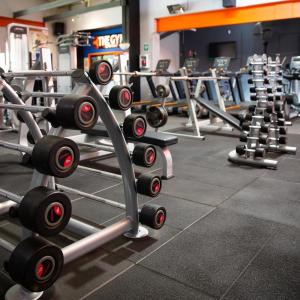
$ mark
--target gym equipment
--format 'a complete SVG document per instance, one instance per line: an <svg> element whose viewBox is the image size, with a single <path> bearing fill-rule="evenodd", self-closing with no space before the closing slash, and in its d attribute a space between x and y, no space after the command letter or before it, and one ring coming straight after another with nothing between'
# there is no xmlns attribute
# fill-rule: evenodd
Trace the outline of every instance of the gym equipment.
<svg viewBox="0 0 300 300"><path fill-rule="evenodd" d="M229 153L229 160L233 163L276 169L278 161L264 158L267 152L273 151L274 152L296 154L296 148L285 145L287 141L286 135L287 133L285 126L290 125L285 119L284 107L285 101L282 91L282 64L278 55L274 61L270 57L254 55L249 63L252 68L248 73L253 77L249 79L249 84L253 85L250 89L252 100L257 100L256 105L248 107L248 112L242 120L242 128L246 133L241 135L240 141L247 143L244 145L237 145L236 150Z"/></svg>
<svg viewBox="0 0 300 300"><path fill-rule="evenodd" d="M98 108L94 99L89 96L84 96L71 94L62 97L55 108L53 107L30 105L4 104L0 104L0 107L3 108L17 110L23 110L28 111L34 113L41 112L43 117L50 122L53 127L57 127L61 126L67 129L82 129L80 130L91 128L95 125L98 119Z"/></svg>
<svg viewBox="0 0 300 300"><path fill-rule="evenodd" d="M137 203L137 192L147 194L153 197L159 194L161 187L161 180L159 176L141 175L136 181L130 155L124 135L127 133L130 138L140 141L144 140L144 135L146 128L146 123L144 118L131 116L123 121L123 132L120 125L116 120L106 100L100 91L85 72L75 72L71 76L75 83L73 93L79 95L86 95L90 96L94 99L99 110L99 116L110 138L119 163L124 185L124 192L125 204L122 206L126 213L123 219L102 230L75 219L71 218L67 226L67 230L81 236L82 235L87 236L82 239L62 249L64 264L69 263L75 259L95 249L118 236L124 233L127 237L134 238L145 237L148 233L147 229L141 226L139 220L144 224L159 230L165 223L166 212L165 208L155 205L147 204L147 207L139 211ZM52 136L59 138L64 135L65 131L62 127L57 128L51 127L48 136L42 137L42 134L33 118L31 113L25 110L20 110L22 119L29 128L33 138L36 143L33 149L22 145L9 147L21 149L34 155L35 146L43 152L45 148L39 146L40 141ZM0 85L3 91L12 104L19 105L25 105L13 89L8 85L6 81L0 78ZM33 175L32 184L31 188L47 185L52 188L56 187L52 177L48 176L42 176L35 171ZM29 291L15 286L7 292L7 297L13 295L15 299L22 294L23 298L33 296ZM143 152L146 163L152 163L154 153L153 148L146 147ZM0 205L2 213L9 208L11 204L7 202ZM120 205L120 203L113 203L111 200L111 205ZM139 158L141 158L140 152L136 149ZM22 286L26 287L23 282L19 282ZM77 194L84 193L80 191L76 191ZM48 148L53 149L50 144ZM61 188L58 184L56 188Z"/></svg>
<svg viewBox="0 0 300 300"><path fill-rule="evenodd" d="M110 107L113 109L122 110L124 111L129 109L132 105L133 101L133 95L131 90L130 87L126 86L114 86L110 91L108 99Z"/></svg>
<svg viewBox="0 0 300 300"><path fill-rule="evenodd" d="M71 70L77 68L77 47L82 47L89 46L91 37L89 32L74 32L58 36L56 43L58 50L58 70ZM72 82L71 77L68 76L64 77L57 77L57 91L59 92L70 93L72 89Z"/></svg>
<svg viewBox="0 0 300 300"><path fill-rule="evenodd" d="M79 150L76 144L71 140L66 138L62 138L57 136L48 135L41 138L36 142L33 148L30 147L3 141L0 141L0 147L4 147L13 150L15 150L29 154L31 158L31 161L36 170L43 174L63 178L70 176L76 169L78 165L79 161Z"/></svg>
<svg viewBox="0 0 300 300"><path fill-rule="evenodd" d="M145 134L146 133L147 125L145 118L142 116L138 116L130 115L125 118L122 126L123 132L126 138L133 138L138 139L142 138Z"/></svg>
<svg viewBox="0 0 300 300"><path fill-rule="evenodd" d="M64 262L63 252L56 246L38 237L30 237L20 242L16 247L7 241L0 240L0 246L11 252L9 259L4 265L5 269L13 280L27 289L32 292L41 292L51 287L58 278L62 270Z"/></svg>
<svg viewBox="0 0 300 300"><path fill-rule="evenodd" d="M287 117L288 121L294 118L299 116L300 110L300 88L299 84L300 76L300 58L299 56L295 56L291 58L291 62L288 64L286 69L284 73L283 74L283 78L287 81L285 82L284 83L284 90L286 94L286 98L288 106Z"/></svg>
<svg viewBox="0 0 300 300"><path fill-rule="evenodd" d="M9 213L11 217L18 218L22 225L28 229L41 235L46 237L50 236L54 236L61 232L66 226L70 220L72 209L70 200L66 194L41 186L39 186L30 190L22 197L2 189L0 189L0 195L6 198L13 200L16 203L10 207Z"/></svg>
<svg viewBox="0 0 300 300"><path fill-rule="evenodd" d="M153 166L156 160L156 152L155 147L145 144L136 144L132 153L132 160L135 165L143 166L144 167L149 167Z"/></svg>
<svg viewBox="0 0 300 300"><path fill-rule="evenodd" d="M219 92L218 81L227 79L229 77L217 76L212 69L213 75L209 77L205 76L188 76L187 71L184 67L183 69L180 69L181 76L171 77L170 80L175 81L182 81L187 99L189 111L190 121L186 126L186 128L192 128L194 133L193 136L187 134L169 133L182 136L194 138L202 140L206 137L200 134L200 129L211 130L228 130L232 131L232 127L224 127L224 124L219 125L215 123L213 117L211 115L209 120L199 121L198 122L195 107L195 102L207 109L212 113L222 110L224 112L218 114L225 122L229 121L236 125L236 121L230 117L226 117L224 102ZM200 98L201 86L203 81L212 81L214 84L219 95L218 99L220 108L219 110L208 104L204 102ZM189 86L189 82L197 80L197 84L194 95L192 95Z"/></svg>

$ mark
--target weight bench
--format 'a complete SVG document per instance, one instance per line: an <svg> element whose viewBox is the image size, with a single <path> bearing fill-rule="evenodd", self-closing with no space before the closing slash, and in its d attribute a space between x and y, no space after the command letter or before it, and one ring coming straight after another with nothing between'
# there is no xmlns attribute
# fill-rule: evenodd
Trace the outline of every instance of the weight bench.
<svg viewBox="0 0 300 300"><path fill-rule="evenodd" d="M149 131L140 139L130 138L126 138L127 142L143 143L153 145L161 156L163 165L162 168L162 179L168 179L174 177L173 166L173 161L171 153L168 146L174 145L178 143L178 139L176 136L164 133ZM104 126L100 124L96 124L92 129L82 131L83 135L78 136L74 136L68 137L77 142L82 142L83 138L82 136L97 138L102 137L109 137L108 133ZM87 141L86 137L84 140Z"/></svg>

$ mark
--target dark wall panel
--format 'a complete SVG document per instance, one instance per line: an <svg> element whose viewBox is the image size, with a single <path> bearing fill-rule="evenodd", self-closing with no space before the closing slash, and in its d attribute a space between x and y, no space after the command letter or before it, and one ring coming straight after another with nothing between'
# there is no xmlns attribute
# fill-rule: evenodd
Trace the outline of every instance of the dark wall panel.
<svg viewBox="0 0 300 300"><path fill-rule="evenodd" d="M181 33L180 38L181 66L188 52L191 50L195 52L200 59L200 70L207 70L212 64L212 60L209 59L209 44L217 42L235 41L237 48L237 57L231 61L231 70L238 70L247 63L247 57L255 53L262 54L264 50L262 37L258 35L254 35L255 28L255 24L245 24L241 25L219 27L213 28L199 29L196 31L185 31ZM282 57L287 56L287 62L294 55L300 55L300 19L295 19L293 20L286 20L273 22L269 22L262 24L264 30L271 31L267 52L270 56L280 52Z"/></svg>

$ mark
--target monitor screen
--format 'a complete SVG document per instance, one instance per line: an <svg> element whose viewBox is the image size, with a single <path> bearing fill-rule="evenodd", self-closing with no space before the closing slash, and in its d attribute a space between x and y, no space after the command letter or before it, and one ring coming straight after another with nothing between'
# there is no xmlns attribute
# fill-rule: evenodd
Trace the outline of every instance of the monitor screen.
<svg viewBox="0 0 300 300"><path fill-rule="evenodd" d="M232 41L230 42L211 43L209 45L209 58L212 59L216 58L217 57L225 57L236 58L236 42Z"/></svg>

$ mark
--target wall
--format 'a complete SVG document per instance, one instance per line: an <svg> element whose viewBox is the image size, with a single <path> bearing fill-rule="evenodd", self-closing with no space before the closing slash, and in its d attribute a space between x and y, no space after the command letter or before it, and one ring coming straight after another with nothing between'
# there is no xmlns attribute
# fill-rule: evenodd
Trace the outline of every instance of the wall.
<svg viewBox="0 0 300 300"><path fill-rule="evenodd" d="M209 58L209 43L218 42L235 41L237 48L237 57L231 60L231 70L236 71L246 64L248 56L253 55L253 53L262 54L264 50L261 37L253 35L254 24L242 24L244 25L226 26L222 27L198 29L196 32L188 31L182 32L180 38L181 64L189 50L196 51L200 59L200 65L199 69L202 71L206 70L212 65L212 61ZM263 28L269 28L272 32L272 37L268 46L268 55L274 55L279 52L282 57L286 56L288 61L290 60L291 56L300 55L300 19L294 19L292 20L288 20L272 22L267 22L263 24Z"/></svg>
<svg viewBox="0 0 300 300"><path fill-rule="evenodd" d="M0 16L11 17L13 17L13 12L21 10L38 5L46 2L42 0L28 0L24 1L16 0L1 0L1 3ZM38 13L30 15L26 16L23 16L22 19L25 19L35 21L42 21L43 17L43 13Z"/></svg>
<svg viewBox="0 0 300 300"><path fill-rule="evenodd" d="M141 36L141 50L145 42L150 44L151 63L151 68L154 68L159 58L159 51L162 50L156 43L157 39L155 31L155 18L157 18L169 15L167 8L167 5L176 4L180 4L184 5L187 9L188 13L192 12L212 10L223 9L222 0L156 0L140 0L140 8L141 20L140 24ZM282 0L237 0L237 6L243 6L274 2L284 1Z"/></svg>

